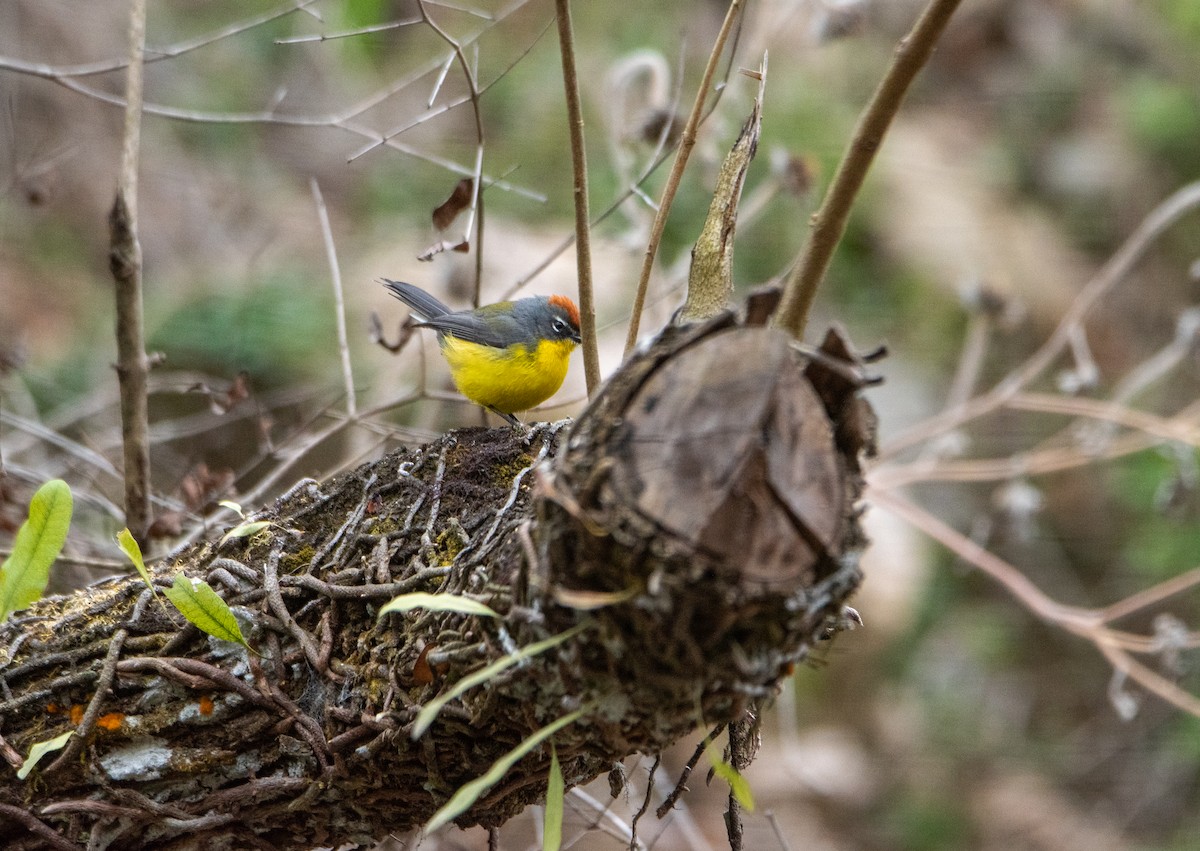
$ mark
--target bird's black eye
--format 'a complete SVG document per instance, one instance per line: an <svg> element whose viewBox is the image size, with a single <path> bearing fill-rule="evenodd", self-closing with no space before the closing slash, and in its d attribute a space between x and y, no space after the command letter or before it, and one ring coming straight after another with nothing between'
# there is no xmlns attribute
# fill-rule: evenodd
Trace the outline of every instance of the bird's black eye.
<svg viewBox="0 0 1200 851"><path fill-rule="evenodd" d="M568 332L567 324L562 319L556 318L553 322L553 329L556 334L560 335L564 335Z"/></svg>

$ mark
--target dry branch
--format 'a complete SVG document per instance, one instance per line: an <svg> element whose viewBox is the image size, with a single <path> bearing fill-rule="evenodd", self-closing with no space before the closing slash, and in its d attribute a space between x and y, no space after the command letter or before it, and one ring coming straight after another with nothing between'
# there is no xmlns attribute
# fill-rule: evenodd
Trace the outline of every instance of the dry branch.
<svg viewBox="0 0 1200 851"><path fill-rule="evenodd" d="M590 224L587 160L583 134L584 124L575 55L575 44L569 0L555 0L572 157L573 181L573 204L575 215L575 234L579 300L586 386L589 397L595 393L601 382L595 314L595 306L590 241Z"/></svg>
<svg viewBox="0 0 1200 851"><path fill-rule="evenodd" d="M144 0L137 0L132 7L129 33L130 59L127 69L125 123L119 183L109 219L111 237L110 268L115 281L117 361L116 367L119 380L125 491L125 523L136 539L145 540L150 521L150 470L147 384L150 362L145 351L143 324L142 261L137 210L143 77L142 55L145 43L146 7Z"/></svg>
<svg viewBox="0 0 1200 851"><path fill-rule="evenodd" d="M114 577L71 596L43 601L0 630L0 736L20 753L77 725L78 755L0 782L0 844L9 849L56 848L303 848L376 838L423 824L455 791L532 733L577 709L582 717L553 736L567 784L584 783L634 752L656 753L701 724L737 722L753 703L770 699L794 665L843 625L843 603L858 585L860 452L866 443L861 367L834 333L821 353L802 356L782 332L723 315L702 325L671 329L613 378L576 424L453 432L427 447L403 450L325 483L300 486L258 517L272 524L254 538L196 544L155 577L164 585L177 570L208 581L233 606L255 654L205 636L156 603L140 580ZM457 821L496 826L544 795L550 754L540 747L529 754ZM570 629L574 637L449 701L423 737L410 736L419 708L493 660ZM467 596L488 603L501 618L428 611L375 617L389 597L411 591Z"/></svg>
<svg viewBox="0 0 1200 851"><path fill-rule="evenodd" d="M893 60L861 116L820 208L813 218L811 230L798 262L788 277L776 322L799 339L803 336L809 312L836 248L844 232L852 208L869 169L889 127L914 79L929 58L946 26L961 0L929 0L912 29L898 44Z"/></svg>

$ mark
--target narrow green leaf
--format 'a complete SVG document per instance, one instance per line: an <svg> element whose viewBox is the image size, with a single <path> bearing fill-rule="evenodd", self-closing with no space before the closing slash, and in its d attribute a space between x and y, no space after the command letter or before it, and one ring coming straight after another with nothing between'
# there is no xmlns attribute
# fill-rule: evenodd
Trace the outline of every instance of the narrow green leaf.
<svg viewBox="0 0 1200 851"><path fill-rule="evenodd" d="M29 755L17 772L18 779L24 780L40 760L47 754L60 749L64 747L70 737L74 734L75 730L68 730L51 740L36 743L31 747Z"/></svg>
<svg viewBox="0 0 1200 851"><path fill-rule="evenodd" d="M117 534L116 539L120 548L130 560L141 577L157 598L158 592L146 567L140 547L128 528L124 528Z"/></svg>
<svg viewBox="0 0 1200 851"><path fill-rule="evenodd" d="M564 810L565 784L556 750L552 741L551 746L551 763L548 783L543 833L543 851L559 851L562 840L562 829Z"/></svg>
<svg viewBox="0 0 1200 851"><path fill-rule="evenodd" d="M404 613L419 608L441 612L455 612L490 617L499 617L498 613L486 605L475 600L450 594L433 594L422 592L415 592L397 596L384 605L379 612L379 618L390 612Z"/></svg>
<svg viewBox="0 0 1200 851"><path fill-rule="evenodd" d="M502 657L495 662L457 682L450 690L427 703L419 713L415 721L411 735L413 740L418 739L428 728L444 706L471 688L486 682L523 660L534 656L565 642L587 627L588 623L581 623L559 634L519 649L516 653Z"/></svg>
<svg viewBox="0 0 1200 851"><path fill-rule="evenodd" d="M240 523L224 535L219 544L223 544L230 540L252 536L271 525L271 521L254 521Z"/></svg>
<svg viewBox="0 0 1200 851"><path fill-rule="evenodd" d="M632 586L623 590L614 592L584 591L556 587L552 589L552 595L557 603L581 611L590 611L629 601L636 597L640 592L639 586Z"/></svg>
<svg viewBox="0 0 1200 851"><path fill-rule="evenodd" d="M0 567L0 623L12 613L24 609L41 597L48 582L50 568L60 553L65 542L72 514L73 499L69 486L63 480L55 479L44 483L31 499L28 517L18 531L11 554Z"/></svg>
<svg viewBox="0 0 1200 851"><path fill-rule="evenodd" d="M219 506L232 510L244 519L244 513L240 504L231 500L222 500L218 502Z"/></svg>
<svg viewBox="0 0 1200 851"><path fill-rule="evenodd" d="M555 721L534 733L496 761L485 775L470 782L459 789L443 807L439 809L426 825L423 832L429 834L453 820L470 808L479 798L504 777L511 767L543 741L559 730L578 719L584 713L581 709Z"/></svg>
<svg viewBox="0 0 1200 851"><path fill-rule="evenodd" d="M248 647L235 617L229 607L206 582L189 578L181 574L176 574L172 587L165 590L165 595L187 620L203 631L219 639L235 642Z"/></svg>
<svg viewBox="0 0 1200 851"><path fill-rule="evenodd" d="M706 753L713 767L715 774L728 783L735 798L741 806L749 812L753 812L755 808L753 796L748 782L740 772L722 758L721 752L715 742L710 740L706 748Z"/></svg>

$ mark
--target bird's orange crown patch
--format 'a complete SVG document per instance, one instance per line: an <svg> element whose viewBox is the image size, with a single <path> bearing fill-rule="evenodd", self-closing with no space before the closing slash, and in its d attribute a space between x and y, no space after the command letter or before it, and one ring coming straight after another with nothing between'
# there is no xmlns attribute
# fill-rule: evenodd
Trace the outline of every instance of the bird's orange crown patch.
<svg viewBox="0 0 1200 851"><path fill-rule="evenodd" d="M577 328L580 326L580 316L578 308L570 298L562 295L553 295L548 298L550 305L555 305L563 309L566 313L570 322Z"/></svg>

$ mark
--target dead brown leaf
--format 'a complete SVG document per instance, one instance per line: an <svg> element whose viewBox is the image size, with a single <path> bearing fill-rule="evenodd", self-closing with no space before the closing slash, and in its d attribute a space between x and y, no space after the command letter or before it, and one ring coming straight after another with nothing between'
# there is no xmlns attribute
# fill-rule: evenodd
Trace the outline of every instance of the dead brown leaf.
<svg viewBox="0 0 1200 851"><path fill-rule="evenodd" d="M454 221L460 213L471 205L474 192L474 180L470 178L463 178L456 185L448 199L432 211L432 221L435 228L440 231L447 229Z"/></svg>

